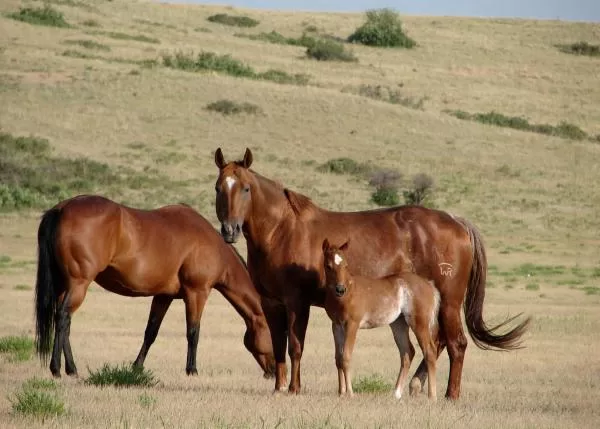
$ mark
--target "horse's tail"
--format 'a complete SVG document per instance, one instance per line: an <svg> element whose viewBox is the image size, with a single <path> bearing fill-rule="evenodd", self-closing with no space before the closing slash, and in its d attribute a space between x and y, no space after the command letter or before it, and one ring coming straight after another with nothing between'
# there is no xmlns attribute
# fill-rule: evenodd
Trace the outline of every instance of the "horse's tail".
<svg viewBox="0 0 600 429"><path fill-rule="evenodd" d="M36 350L38 355L43 362L47 361L50 351L54 327L58 296L58 287L62 282L64 276L57 259L56 247L61 217L61 209L55 207L45 212L41 220L38 231L38 261L35 300L36 318Z"/></svg>
<svg viewBox="0 0 600 429"><path fill-rule="evenodd" d="M468 285L464 303L464 313L469 334L477 346L482 349L510 350L521 348L521 338L526 331L531 320L530 316L506 333L496 333L500 330L510 324L523 314L518 314L493 327L488 327L483 319L483 306L485 295L485 287L487 271L487 258L481 234L472 223L462 218L456 218L468 231L470 238L473 255L473 261Z"/></svg>

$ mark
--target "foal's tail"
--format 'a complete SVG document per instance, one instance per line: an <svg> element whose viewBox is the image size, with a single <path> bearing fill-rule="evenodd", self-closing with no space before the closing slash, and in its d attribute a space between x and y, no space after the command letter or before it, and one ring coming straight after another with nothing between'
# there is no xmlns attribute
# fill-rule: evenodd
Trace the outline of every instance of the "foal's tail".
<svg viewBox="0 0 600 429"><path fill-rule="evenodd" d="M38 263L35 299L36 315L36 350L38 355L43 362L47 361L50 351L54 326L58 295L57 285L62 284L63 273L58 263L56 249L56 245L61 217L61 209L55 207L45 212L40 223L38 231Z"/></svg>
<svg viewBox="0 0 600 429"><path fill-rule="evenodd" d="M487 258L481 234L472 223L462 218L456 219L468 230L473 254L473 261L464 304L465 319L469 334L477 346L482 349L510 350L521 348L521 338L527 329L532 318L528 317L512 329L504 333L496 333L501 329L512 323L516 319L522 315L522 313L512 317L493 327L488 327L483 319L483 306L485 295L485 288L487 269Z"/></svg>

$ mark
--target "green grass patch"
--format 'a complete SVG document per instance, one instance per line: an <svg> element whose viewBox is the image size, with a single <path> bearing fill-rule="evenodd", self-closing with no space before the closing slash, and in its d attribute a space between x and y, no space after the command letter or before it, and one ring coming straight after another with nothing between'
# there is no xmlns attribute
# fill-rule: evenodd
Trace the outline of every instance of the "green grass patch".
<svg viewBox="0 0 600 429"><path fill-rule="evenodd" d="M352 52L346 50L345 46L341 43L327 39L319 39L306 49L306 57L320 61L332 61L353 62L357 62L358 60Z"/></svg>
<svg viewBox="0 0 600 429"><path fill-rule="evenodd" d="M26 336L8 336L0 338L0 353L9 355L9 360L13 362L20 362L28 360L33 356L34 344L33 340Z"/></svg>
<svg viewBox="0 0 600 429"><path fill-rule="evenodd" d="M557 45L555 46L562 52L570 54L587 56L596 57L600 57L600 45L591 44L585 41L575 42L577 43Z"/></svg>
<svg viewBox="0 0 600 429"><path fill-rule="evenodd" d="M545 265L538 265L530 263L524 263L513 269L512 273L519 275L524 275L537 276L541 275L546 276L560 275L565 273L566 267L561 265L557 266Z"/></svg>
<svg viewBox="0 0 600 429"><path fill-rule="evenodd" d="M51 6L47 4L42 7L23 7L17 12L9 13L7 16L12 19L31 24L36 25L64 28L70 28L71 26L65 19L63 13L51 7Z"/></svg>
<svg viewBox="0 0 600 429"><path fill-rule="evenodd" d="M153 373L149 370L128 363L124 363L116 366L106 364L100 369L95 371L89 370L90 374L88 378L85 382L89 384L102 387L111 385L118 387L129 387L134 386L151 387L155 386L158 382Z"/></svg>
<svg viewBox="0 0 600 429"><path fill-rule="evenodd" d="M222 99L212 103L209 103L206 107L207 110L216 112L221 113L224 115L232 115L244 113L247 114L255 114L260 113L261 110L259 106L248 102L238 103L231 100Z"/></svg>
<svg viewBox="0 0 600 429"><path fill-rule="evenodd" d="M388 382L379 374L370 374L372 375L358 377L353 383L353 389L355 393L388 393L392 388L392 384Z"/></svg>
<svg viewBox="0 0 600 429"><path fill-rule="evenodd" d="M540 287L538 283L530 283L525 286L526 291L527 290L537 291L541 288Z"/></svg>
<svg viewBox="0 0 600 429"><path fill-rule="evenodd" d="M383 188L379 188L372 192L371 197L371 201L380 206L394 206L400 204L400 199L399 194L397 189L384 187Z"/></svg>
<svg viewBox="0 0 600 429"><path fill-rule="evenodd" d="M88 27L101 27L100 23L96 20L92 19L88 19L81 22L81 25Z"/></svg>
<svg viewBox="0 0 600 429"><path fill-rule="evenodd" d="M58 390L58 385L55 380L49 379L43 379L35 377L28 380L23 384L23 389L28 390Z"/></svg>
<svg viewBox="0 0 600 429"><path fill-rule="evenodd" d="M594 268L591 272L590 276L593 278L597 278L600 277L600 268Z"/></svg>
<svg viewBox="0 0 600 429"><path fill-rule="evenodd" d="M582 140L588 137L587 133L576 125L564 121L555 126L547 124L531 124L526 118L513 116L509 116L493 111L486 113L471 113L459 110L446 110L445 112L459 119L473 121L488 125L511 128L523 131L533 132L567 139L578 140Z"/></svg>
<svg viewBox="0 0 600 429"><path fill-rule="evenodd" d="M359 162L347 157L343 157L331 159L322 164L317 167L318 172L330 173L344 175L363 175L368 173L371 171L371 167L367 164Z"/></svg>
<svg viewBox="0 0 600 429"><path fill-rule="evenodd" d="M305 35L299 38L289 37L285 36L280 33L276 31L272 31L268 33L262 32L258 34L251 34L237 33L233 36L245 38L256 41L261 41L270 43L275 44L295 46L303 46L308 48L312 46L316 43L316 39L313 37Z"/></svg>
<svg viewBox="0 0 600 429"><path fill-rule="evenodd" d="M599 287L591 286L585 286L580 289L586 293L586 295L600 295L600 289Z"/></svg>
<svg viewBox="0 0 600 429"><path fill-rule="evenodd" d="M355 30L356 31L347 38L350 43L358 43L369 46L378 47L412 48L417 45L413 39L406 35L403 29L399 14L390 9L370 10L366 12L366 20L364 24Z"/></svg>
<svg viewBox="0 0 600 429"><path fill-rule="evenodd" d="M219 55L215 53L203 51L196 56L190 53L177 52L174 54L163 54L163 65L167 67L191 72L208 71L213 71L231 76L248 78L260 80L266 80L284 84L296 84L300 85L308 82L309 77L303 74L299 74L291 75L283 71L277 70L268 70L264 72L257 72L250 66L228 55Z"/></svg>
<svg viewBox="0 0 600 429"><path fill-rule="evenodd" d="M160 40L156 38L151 37L141 34L130 34L121 32L107 31L92 31L94 32L87 32L92 35L99 35L108 37L113 39L120 40L136 41L140 42L156 44L160 44Z"/></svg>
<svg viewBox="0 0 600 429"><path fill-rule="evenodd" d="M92 50L109 51L111 50L110 46L92 40L80 39L75 40L66 40L63 42L64 44L81 46L81 47Z"/></svg>
<svg viewBox="0 0 600 429"><path fill-rule="evenodd" d="M56 392L49 392L46 387L40 388L34 388L25 386L20 392L15 393L13 397L9 397L12 407L13 412L20 415L37 417L43 419L50 417L65 415L65 409L64 402L58 396Z"/></svg>
<svg viewBox="0 0 600 429"><path fill-rule="evenodd" d="M154 397L145 392L143 394L139 395L138 400L140 406L146 409L149 409L155 406L158 400Z"/></svg>
<svg viewBox="0 0 600 429"><path fill-rule="evenodd" d="M14 290L25 291L33 290L32 289L32 287L28 285L24 284L18 284L14 286Z"/></svg>
<svg viewBox="0 0 600 429"><path fill-rule="evenodd" d="M250 28L255 27L261 22L247 16L229 15L230 14L220 13L208 17L207 20L210 22L217 23L230 26Z"/></svg>

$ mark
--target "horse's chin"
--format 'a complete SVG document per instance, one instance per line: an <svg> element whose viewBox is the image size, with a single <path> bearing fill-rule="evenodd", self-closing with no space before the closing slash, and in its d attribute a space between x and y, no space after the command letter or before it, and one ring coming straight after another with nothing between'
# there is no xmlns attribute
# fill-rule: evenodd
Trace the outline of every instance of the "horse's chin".
<svg viewBox="0 0 600 429"><path fill-rule="evenodd" d="M235 244L238 240L239 236L237 235L222 235L223 238L226 243L231 244Z"/></svg>

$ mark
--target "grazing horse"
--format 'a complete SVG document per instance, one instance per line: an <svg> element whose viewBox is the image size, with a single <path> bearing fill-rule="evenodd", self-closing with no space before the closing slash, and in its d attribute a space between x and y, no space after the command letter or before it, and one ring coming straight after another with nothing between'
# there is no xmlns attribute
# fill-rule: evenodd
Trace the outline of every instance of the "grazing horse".
<svg viewBox="0 0 600 429"><path fill-rule="evenodd" d="M401 357L401 365L395 388L395 397L400 399L415 351L409 336L409 326L414 332L427 364L428 388L429 399L436 400L436 373L437 347L436 341L438 330L437 320L439 305L439 293L431 283L413 273L406 272L377 279L351 275L345 252L348 247L348 242L339 247L332 246L326 238L323 243L326 296L325 309L332 322L332 328L335 345L335 360L338 371L339 395L353 395L350 362L358 329L370 329L386 325L390 326Z"/></svg>
<svg viewBox="0 0 600 429"><path fill-rule="evenodd" d="M285 360L286 339L291 362L290 394L301 390L300 364L311 305L324 306L324 294L321 287L324 283L322 243L326 237L337 243L350 238L354 244L346 254L354 274L377 278L404 271L411 271L434 283L440 295L438 354L447 346L450 360L450 370L446 398L458 399L463 363L467 342L462 325L460 310L463 303L467 329L476 345L484 349L508 350L517 348L530 320L526 319L505 333L497 332L520 315L513 317L493 327L488 327L483 318L487 261L482 239L477 229L468 221L445 212L412 205L360 212L333 212L318 207L310 199L250 170L253 158L250 150L246 149L243 161L226 162L220 147L215 153L215 162L219 170L216 186L216 213L221 224L221 234L226 242L235 243L242 232L246 240L248 270L263 299L263 305L271 333L276 363L275 390L284 390L287 379ZM423 360L411 382L412 393L420 392L426 378L426 364Z"/></svg>
<svg viewBox="0 0 600 429"><path fill-rule="evenodd" d="M55 330L50 369L54 377L60 377L61 353L65 355L65 370L68 375L77 375L69 338L70 334L71 316L83 302L90 283L94 281L107 290L127 297L154 296L142 346L135 364L142 366L149 349L156 337L165 314L174 299L183 299L185 303L188 348L186 371L188 375L197 374L196 358L201 316L210 292L213 287L223 294L245 321L247 330L243 342L268 377L274 372L274 360L269 329L262 309L260 297L251 280L242 259L232 246L226 244L208 221L190 207L183 205L175 205L147 211L127 207L99 196L80 196L60 202L43 215L38 232L38 264L36 288L36 351L45 363L50 352L53 328Z"/></svg>

